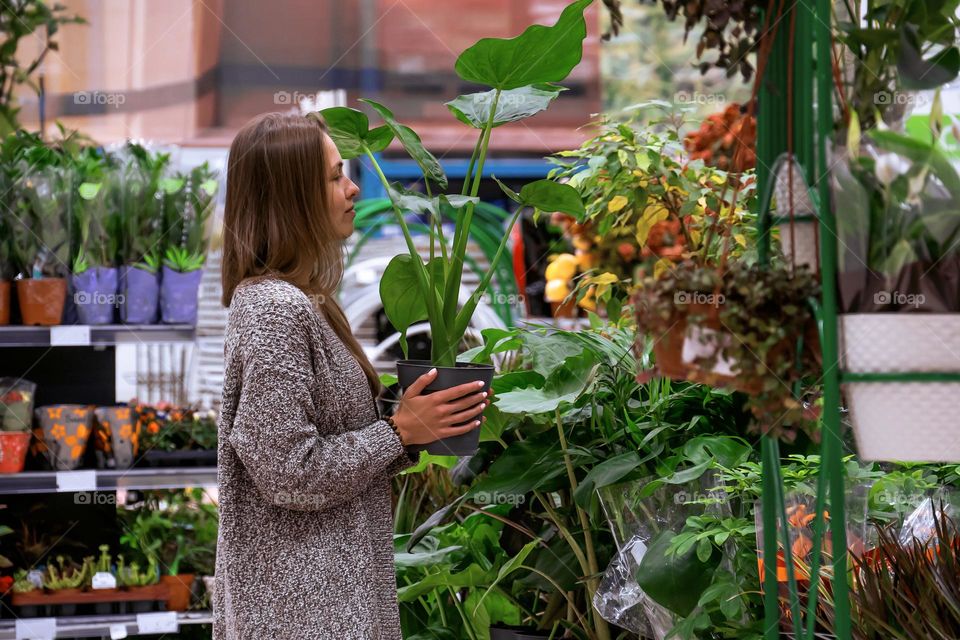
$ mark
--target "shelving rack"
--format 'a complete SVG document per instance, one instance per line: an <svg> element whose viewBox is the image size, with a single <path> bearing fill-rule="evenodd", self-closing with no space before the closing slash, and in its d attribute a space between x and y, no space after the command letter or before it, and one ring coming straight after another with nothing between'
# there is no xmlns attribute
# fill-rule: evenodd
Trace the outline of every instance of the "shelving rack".
<svg viewBox="0 0 960 640"><path fill-rule="evenodd" d="M0 327L0 375L26 378L38 384L37 405L63 403L98 404L116 404L115 381L115 346L126 344L188 343L196 339L196 329L191 325L67 325L48 327L11 325ZM82 493L114 492L121 490L145 490L216 486L216 467L160 467L110 470L88 469L67 472L47 471L30 471L0 476L0 501L24 500L32 496L75 493L74 504L99 504L94 496L79 497ZM124 637L141 634L151 619L130 615L110 615L64 616L45 620L31 619L34 623L46 625L56 638ZM195 624L210 624L213 618L208 610L159 614L162 621L170 628ZM0 640L18 638L17 621L10 610L5 608L0 619Z"/></svg>

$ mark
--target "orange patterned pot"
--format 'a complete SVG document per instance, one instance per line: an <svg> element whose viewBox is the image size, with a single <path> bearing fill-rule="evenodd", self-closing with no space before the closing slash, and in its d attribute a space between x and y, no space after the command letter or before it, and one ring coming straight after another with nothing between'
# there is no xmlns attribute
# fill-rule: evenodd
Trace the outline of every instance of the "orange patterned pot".
<svg viewBox="0 0 960 640"><path fill-rule="evenodd" d="M24 466L27 452L32 434L29 430L20 432L0 432L0 474L10 474L22 472Z"/></svg>

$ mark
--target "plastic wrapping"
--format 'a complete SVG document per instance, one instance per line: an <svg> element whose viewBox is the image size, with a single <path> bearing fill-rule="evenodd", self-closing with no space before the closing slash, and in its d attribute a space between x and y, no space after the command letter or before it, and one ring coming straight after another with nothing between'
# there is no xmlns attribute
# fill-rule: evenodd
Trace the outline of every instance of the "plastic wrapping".
<svg viewBox="0 0 960 640"><path fill-rule="evenodd" d="M664 640L676 622L676 616L668 609L651 598L638 584L637 574L650 545L655 543L657 536L665 532L680 532L690 516L706 515L730 516L729 502L725 493L716 486L715 476L707 474L700 479L684 485L663 484L651 491L651 478L604 488L599 491L602 506L611 528L618 551L606 569L593 601L594 608L605 620L644 637ZM722 560L730 570L728 554Z"/></svg>

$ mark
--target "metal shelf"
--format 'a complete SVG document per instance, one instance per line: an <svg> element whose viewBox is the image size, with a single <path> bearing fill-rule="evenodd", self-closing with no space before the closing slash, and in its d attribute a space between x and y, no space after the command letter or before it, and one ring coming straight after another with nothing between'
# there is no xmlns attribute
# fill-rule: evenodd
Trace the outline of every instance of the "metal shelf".
<svg viewBox="0 0 960 640"><path fill-rule="evenodd" d="M69 616L54 618L56 627L54 638L124 637L119 634L121 626L129 636L141 635L136 614L125 614L123 615L88 616ZM213 618L211 611L179 612L176 616L178 625L212 624ZM13 640L17 638L15 620L0 620L0 640Z"/></svg>
<svg viewBox="0 0 960 640"><path fill-rule="evenodd" d="M118 470L82 470L66 472L24 472L0 476L0 495L72 492L114 491L120 489L131 490L174 489L192 486L217 486L217 467L207 467L141 468Z"/></svg>
<svg viewBox="0 0 960 640"><path fill-rule="evenodd" d="M110 346L118 344L172 342L193 342L196 335L196 326L183 324L167 325L62 325L47 327L15 325L0 326L0 347L96 346Z"/></svg>

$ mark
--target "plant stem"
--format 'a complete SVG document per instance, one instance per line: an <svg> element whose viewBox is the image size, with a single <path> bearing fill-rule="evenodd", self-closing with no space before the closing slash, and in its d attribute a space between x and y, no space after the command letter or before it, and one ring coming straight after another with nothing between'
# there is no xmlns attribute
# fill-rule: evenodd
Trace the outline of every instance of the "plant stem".
<svg viewBox="0 0 960 640"><path fill-rule="evenodd" d="M563 524L559 515L546 497L538 491L534 491L534 494L542 504L553 524L557 529L563 539L567 542L578 561L583 577L590 574L589 564L583 551L567 527Z"/></svg>
<svg viewBox="0 0 960 640"><path fill-rule="evenodd" d="M466 174L462 191L462 195L466 195L470 192L472 172L473 172L479 152L486 134L486 130L481 130L481 131L471 157Z"/></svg>
<svg viewBox="0 0 960 640"><path fill-rule="evenodd" d="M390 199L392 207L402 231L417 274L417 279L427 307L433 344L445 344L447 337L447 333L443 318L438 312L436 294L422 259L417 251L402 212L391 197ZM371 162L381 182L389 195L389 184L373 154L368 148L364 147L364 151Z"/></svg>
<svg viewBox="0 0 960 640"><path fill-rule="evenodd" d="M451 256L451 270L444 287L443 306L443 315L445 326L452 327L455 321L462 275L464 259L472 219L475 207L475 203L471 202L466 205L462 216L457 221L457 226L455 234L455 242ZM496 91L487 122L482 135L477 163L477 168L471 183L470 195L475 198L478 192L490 139L495 114L501 91ZM447 351L454 351L461 335L453 333L447 336L449 343L447 347ZM445 352L443 355L449 357Z"/></svg>
<svg viewBox="0 0 960 640"><path fill-rule="evenodd" d="M447 587L450 596L455 607L462 619L464 624L464 628L471 640L476 640L476 634L472 627L471 623L468 619L461 603L452 587Z"/></svg>
<svg viewBox="0 0 960 640"><path fill-rule="evenodd" d="M584 510L574 501L575 508L578 515L583 532L590 576L587 580L588 602L592 602L598 586L598 579L599 569L588 518ZM570 457L567 448L560 409L556 408L557 427L565 465L571 489L571 497L575 493L578 485ZM610 640L610 632L606 620L592 613L597 636L601 640Z"/></svg>

